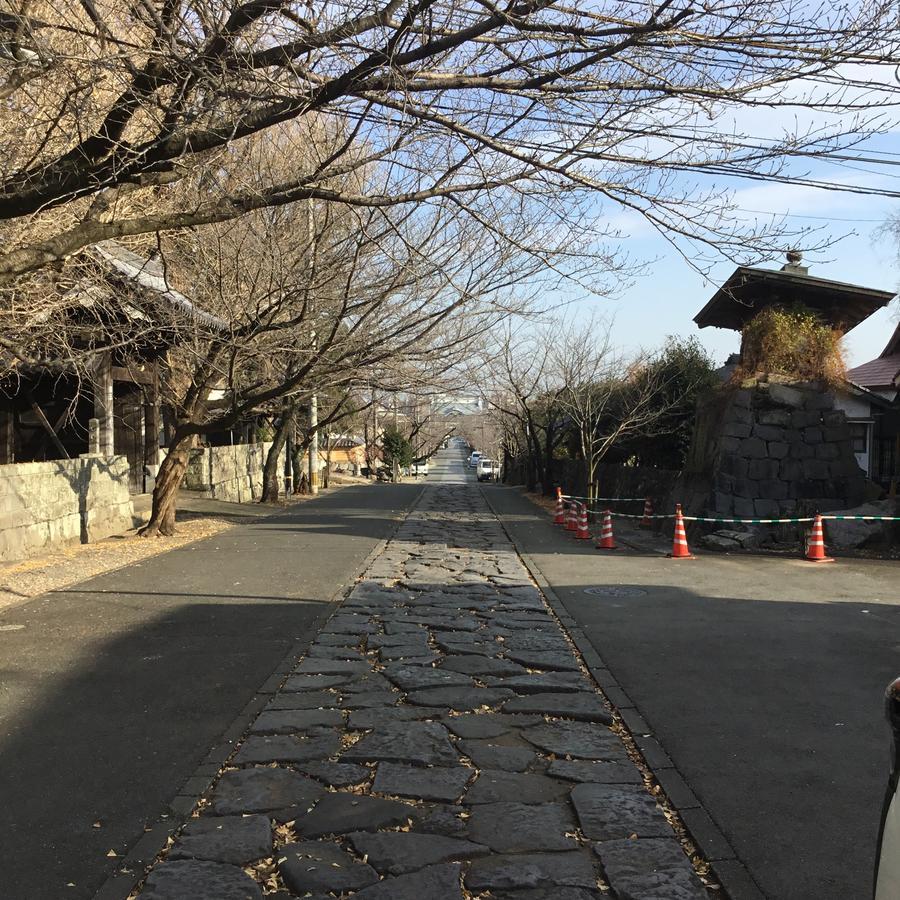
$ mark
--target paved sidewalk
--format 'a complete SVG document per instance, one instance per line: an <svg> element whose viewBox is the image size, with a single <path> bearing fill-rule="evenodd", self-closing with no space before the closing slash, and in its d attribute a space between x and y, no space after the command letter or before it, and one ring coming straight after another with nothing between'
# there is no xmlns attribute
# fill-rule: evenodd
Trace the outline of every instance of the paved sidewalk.
<svg viewBox="0 0 900 900"><path fill-rule="evenodd" d="M140 895L145 900L249 900L262 897L351 897L367 900L458 900L475 897L530 900L698 900L711 896L697 878L665 815L645 787L620 738L609 727L609 710L585 675L568 642L475 485L433 485L263 711L162 862L153 867Z"/></svg>
<svg viewBox="0 0 900 900"><path fill-rule="evenodd" d="M900 562L845 559L820 567L799 558L697 552L697 560L667 560L658 537L624 533L639 549L598 552L591 541L575 542L515 489L493 486L484 492L524 554L550 586L611 672L600 681L643 747L665 789L732 896L781 900L860 900L870 896L875 844L887 770L890 736L881 711L884 687L898 672L898 635L900 631ZM614 521L618 541L621 520Z"/></svg>

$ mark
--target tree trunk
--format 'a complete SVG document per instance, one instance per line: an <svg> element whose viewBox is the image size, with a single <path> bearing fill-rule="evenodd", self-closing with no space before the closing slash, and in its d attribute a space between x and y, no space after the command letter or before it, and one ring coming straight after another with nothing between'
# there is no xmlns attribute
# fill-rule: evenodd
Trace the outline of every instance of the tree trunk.
<svg viewBox="0 0 900 900"><path fill-rule="evenodd" d="M273 442L267 454L263 474L263 486L261 502L266 503L275 502L279 499L280 491L280 482L279 459L289 434L294 427L295 409L294 404L285 404L281 419L273 437Z"/></svg>
<svg viewBox="0 0 900 900"><path fill-rule="evenodd" d="M545 431L544 458L543 489L543 494L549 496L553 494L555 488L553 466L553 455L555 435L555 429L552 420L548 419Z"/></svg>
<svg viewBox="0 0 900 900"><path fill-rule="evenodd" d="M159 468L153 493L151 517L149 521L138 533L142 537L172 536L176 533L175 525L177 496L184 477L190 456L190 452L196 444L197 435L187 437L175 438Z"/></svg>
<svg viewBox="0 0 900 900"><path fill-rule="evenodd" d="M324 480L324 486L327 490L330 485L330 481L332 458L332 441L330 433L326 439L326 462Z"/></svg>

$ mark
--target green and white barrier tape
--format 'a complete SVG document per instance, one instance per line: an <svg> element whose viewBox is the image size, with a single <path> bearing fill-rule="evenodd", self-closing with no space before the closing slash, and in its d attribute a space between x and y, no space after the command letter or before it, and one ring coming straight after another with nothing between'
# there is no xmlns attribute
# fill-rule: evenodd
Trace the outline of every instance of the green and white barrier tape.
<svg viewBox="0 0 900 900"><path fill-rule="evenodd" d="M763 518L703 517L699 516L683 515L683 521L731 524L776 524L807 523L815 521L815 516L799 517ZM850 516L821 514L822 520L843 521L900 521L900 516ZM608 512L615 518L638 519L674 519L676 514L661 514L645 516L640 514L626 514L605 510L589 510L589 515L595 516Z"/></svg>
<svg viewBox="0 0 900 900"><path fill-rule="evenodd" d="M766 518L736 518L714 517L683 516L684 521L742 524L765 524L788 523L798 523L811 522L815 521L815 517Z"/></svg>
<svg viewBox="0 0 900 900"><path fill-rule="evenodd" d="M850 516L838 515L822 514L821 518L824 520L851 521L900 521L900 516Z"/></svg>
<svg viewBox="0 0 900 900"><path fill-rule="evenodd" d="M562 495L562 499L569 500L596 502L643 502L647 499L646 497L634 498L604 497L595 497L591 498L572 495Z"/></svg>

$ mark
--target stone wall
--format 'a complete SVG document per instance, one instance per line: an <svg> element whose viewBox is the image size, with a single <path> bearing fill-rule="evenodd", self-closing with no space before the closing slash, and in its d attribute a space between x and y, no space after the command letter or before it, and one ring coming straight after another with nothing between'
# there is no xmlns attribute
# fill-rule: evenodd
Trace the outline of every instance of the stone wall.
<svg viewBox="0 0 900 900"><path fill-rule="evenodd" d="M205 497L233 502L251 502L260 498L262 491L263 469L271 442L198 448L192 451L183 486L186 489L199 492ZM278 465L279 477L283 475L284 469L285 451L281 452Z"/></svg>
<svg viewBox="0 0 900 900"><path fill-rule="evenodd" d="M89 543L133 528L133 509L128 487L128 462L124 456L104 457L84 456L79 459L0 465L0 560L8 561L20 559L74 542Z"/></svg>
<svg viewBox="0 0 900 900"><path fill-rule="evenodd" d="M853 454L848 423L844 413L836 408L833 394L816 385L761 382L749 388L723 390L719 402L699 411L697 432L688 467L676 490L690 512L739 517L780 517L857 506L864 498L865 477Z"/></svg>

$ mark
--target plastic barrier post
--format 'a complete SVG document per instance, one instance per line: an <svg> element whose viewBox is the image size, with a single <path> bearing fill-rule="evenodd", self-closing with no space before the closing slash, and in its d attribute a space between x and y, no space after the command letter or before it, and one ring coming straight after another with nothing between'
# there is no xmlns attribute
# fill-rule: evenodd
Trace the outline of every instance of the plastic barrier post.
<svg viewBox="0 0 900 900"><path fill-rule="evenodd" d="M820 514L816 514L807 545L806 559L815 562L833 562L834 558L828 557L825 550L824 531L822 518Z"/></svg>
<svg viewBox="0 0 900 900"><path fill-rule="evenodd" d="M676 507L675 525L672 551L669 555L670 558L677 559L692 559L696 558L690 552L687 541L685 528L681 505L679 503Z"/></svg>
<svg viewBox="0 0 900 900"><path fill-rule="evenodd" d="M591 536L588 523L588 509L586 504L580 504L580 507L578 521L578 528L575 537L580 540L590 540Z"/></svg>
<svg viewBox="0 0 900 900"><path fill-rule="evenodd" d="M613 550L617 549L614 541L611 512L607 509L603 514L602 524L600 537L596 545L596 549L607 550Z"/></svg>
<svg viewBox="0 0 900 900"><path fill-rule="evenodd" d="M561 525L565 524L565 508L563 499L561 489L557 487L557 496L555 513L553 523L557 525Z"/></svg>
<svg viewBox="0 0 900 900"><path fill-rule="evenodd" d="M653 514L652 502L650 497L645 498L643 516L641 522L639 523L641 527L648 528L652 527L652 522L650 518Z"/></svg>

